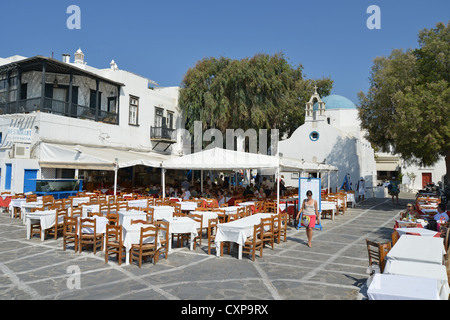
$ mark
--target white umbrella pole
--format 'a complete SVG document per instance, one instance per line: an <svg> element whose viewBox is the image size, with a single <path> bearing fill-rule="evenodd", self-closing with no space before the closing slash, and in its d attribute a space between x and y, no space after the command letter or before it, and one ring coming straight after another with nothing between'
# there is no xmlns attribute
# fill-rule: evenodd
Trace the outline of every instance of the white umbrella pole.
<svg viewBox="0 0 450 320"><path fill-rule="evenodd" d="M117 172L118 170L116 166L115 165L114 172L114 196L116 196L117 186Z"/></svg>
<svg viewBox="0 0 450 320"><path fill-rule="evenodd" d="M280 171L278 166L277 171L277 175L276 173L277 181L277 212L275 213L279 214L279 209L280 205L279 207L280 195Z"/></svg>
<svg viewBox="0 0 450 320"><path fill-rule="evenodd" d="M163 168L161 168L162 182L162 193L163 203L165 199L165 171L167 171Z"/></svg>

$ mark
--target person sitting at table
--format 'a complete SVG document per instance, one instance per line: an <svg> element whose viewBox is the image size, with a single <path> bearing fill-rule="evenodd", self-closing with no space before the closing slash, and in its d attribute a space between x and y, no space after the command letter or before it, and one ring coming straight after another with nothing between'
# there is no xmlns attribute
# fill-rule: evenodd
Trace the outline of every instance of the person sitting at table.
<svg viewBox="0 0 450 320"><path fill-rule="evenodd" d="M243 193L244 198L245 197L250 196L254 196L254 195L253 191L251 191L249 186L248 185Z"/></svg>
<svg viewBox="0 0 450 320"><path fill-rule="evenodd" d="M257 198L262 199L264 199L262 200L266 199L267 195L266 197L266 193L265 193L263 188L261 187L259 190L259 197Z"/></svg>
<svg viewBox="0 0 450 320"><path fill-rule="evenodd" d="M411 204L413 203L409 203L408 202L406 211L400 213L400 217L401 219L405 219L409 221L413 218L417 219L421 217L420 216L419 214L415 209L415 205Z"/></svg>
<svg viewBox="0 0 450 320"><path fill-rule="evenodd" d="M181 188L182 192L181 197L183 200L189 200L191 196L190 191L186 189L183 187Z"/></svg>
<svg viewBox="0 0 450 320"><path fill-rule="evenodd" d="M446 211L447 209L446 204L442 203L440 203L437 209L438 213L434 215L432 219L428 219L428 225L425 227L430 230L437 231L438 229L438 222L444 222L442 223L448 222L449 218L449 217Z"/></svg>
<svg viewBox="0 0 450 320"><path fill-rule="evenodd" d="M225 197L222 190L221 191L219 188L218 193L217 199L219 207L221 207L221 205L225 203Z"/></svg>

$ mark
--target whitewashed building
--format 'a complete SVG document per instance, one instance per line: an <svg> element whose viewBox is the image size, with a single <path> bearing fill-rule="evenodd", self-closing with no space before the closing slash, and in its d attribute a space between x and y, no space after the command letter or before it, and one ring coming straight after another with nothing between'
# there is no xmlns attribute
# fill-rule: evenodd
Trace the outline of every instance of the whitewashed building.
<svg viewBox="0 0 450 320"><path fill-rule="evenodd" d="M322 179L322 188L330 188L334 192L341 187L345 177L349 176L353 191L359 178L364 176L366 188L370 189L376 185L377 173L374 152L370 144L365 138L358 119L358 111L356 105L347 98L337 95L331 95L322 99L316 91L306 105L305 123L295 130L289 138L279 142L279 151L285 157L293 158L311 162L328 164L338 167L338 173L331 173L329 178L327 173L319 174ZM298 186L298 174L284 173L284 178L287 185ZM308 172L303 174L308 177ZM371 197L371 192L366 195Z"/></svg>
<svg viewBox="0 0 450 320"><path fill-rule="evenodd" d="M146 153L147 158L164 159L172 152L171 146L176 142L172 134L179 125L181 120L178 110L178 87L159 88L155 82L131 72L120 69L114 61L110 61L110 67L103 69L94 68L86 63L83 52L79 49L75 54L74 60L66 53L61 60L40 56L36 56L29 58L18 56L0 59L0 191L27 192L30 187L28 183L37 178L72 178L78 175L86 181L98 179L98 177L87 177L87 170L112 170L110 158L121 161L126 152ZM127 174L135 176L134 167ZM104 156L100 157L99 150Z"/></svg>

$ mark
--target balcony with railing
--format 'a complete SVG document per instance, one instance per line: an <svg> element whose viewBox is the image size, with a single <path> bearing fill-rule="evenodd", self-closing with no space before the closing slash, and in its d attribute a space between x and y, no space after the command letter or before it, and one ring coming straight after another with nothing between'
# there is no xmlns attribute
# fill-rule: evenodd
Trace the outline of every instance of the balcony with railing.
<svg viewBox="0 0 450 320"><path fill-rule="evenodd" d="M176 143L175 130L175 129L168 128L164 126L162 127L150 127L150 139L151 141L156 143L153 148L154 150L160 143L166 144L166 148L163 150L165 151L174 143Z"/></svg>
<svg viewBox="0 0 450 320"><path fill-rule="evenodd" d="M50 98L44 98L43 100L39 97L36 98L26 99L5 103L0 103L0 114L30 113L36 111L43 112L80 119L85 119L104 122L105 123L114 124L118 124L118 114L114 112L110 112L103 110L97 110L93 108L77 104ZM42 106L42 101L44 102Z"/></svg>

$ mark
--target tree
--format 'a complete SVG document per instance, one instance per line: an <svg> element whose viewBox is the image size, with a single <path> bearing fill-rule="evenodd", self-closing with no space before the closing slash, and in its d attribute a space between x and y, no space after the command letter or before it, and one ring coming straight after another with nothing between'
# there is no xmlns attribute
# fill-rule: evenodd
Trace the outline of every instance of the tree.
<svg viewBox="0 0 450 320"><path fill-rule="evenodd" d="M444 155L447 169L447 181L449 180L450 166L450 92L449 84L450 76L450 24L438 23L435 28L419 31L419 48L406 50L394 49L389 57L378 57L374 59L374 63L371 70L370 87L367 94L362 92L358 94L360 103L359 114L362 127L368 131L368 140L375 146L386 152L391 151L401 156L405 161L425 166L432 166Z"/></svg>
<svg viewBox="0 0 450 320"><path fill-rule="evenodd" d="M225 129L268 129L278 129L282 133L290 134L299 126L304 123L304 107L310 96L314 91L313 87L316 85L320 94L328 96L332 86L332 80L326 78L318 80L303 79L303 66L291 66L282 53L273 55L258 54L253 57L239 60L234 60L227 58L204 58L193 67L188 70L182 82L179 100L179 106L186 120L186 128L192 133L194 126L194 121L202 121L204 128L215 128L225 133Z"/></svg>

